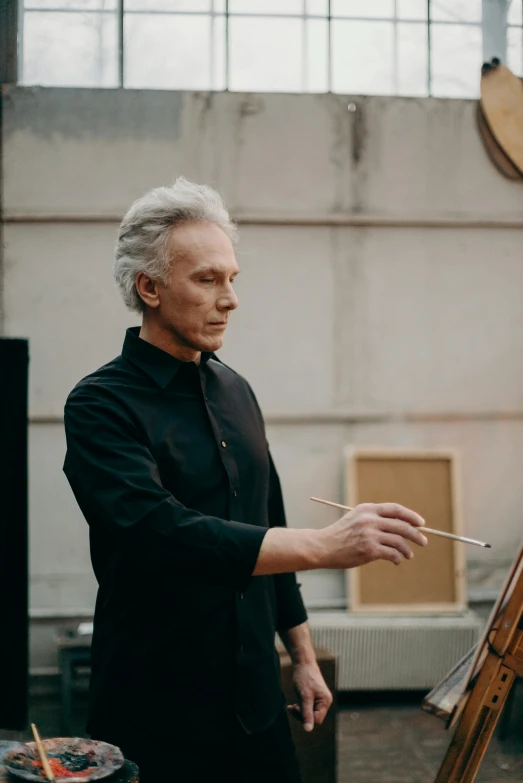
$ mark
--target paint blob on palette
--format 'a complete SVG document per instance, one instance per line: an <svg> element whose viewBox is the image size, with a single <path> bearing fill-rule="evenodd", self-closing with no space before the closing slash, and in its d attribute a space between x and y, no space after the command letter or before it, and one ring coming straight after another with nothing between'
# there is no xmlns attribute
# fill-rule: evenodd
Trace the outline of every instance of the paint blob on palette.
<svg viewBox="0 0 523 783"><path fill-rule="evenodd" d="M80 783L102 779L111 775L123 766L124 758L119 748L107 743L80 738L56 738L42 741L52 771L57 781L66 781L70 783ZM12 775L31 781L44 781L46 778L35 742L31 742L17 747L7 753L3 761L6 768Z"/></svg>

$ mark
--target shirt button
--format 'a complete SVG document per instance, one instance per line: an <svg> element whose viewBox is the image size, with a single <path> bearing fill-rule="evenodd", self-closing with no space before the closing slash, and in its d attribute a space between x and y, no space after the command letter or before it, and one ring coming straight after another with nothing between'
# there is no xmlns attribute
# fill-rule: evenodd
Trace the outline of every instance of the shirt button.
<svg viewBox="0 0 523 783"><path fill-rule="evenodd" d="M243 644L241 644L239 650L240 648L240 652L243 652L244 651L244 647Z"/></svg>
<svg viewBox="0 0 523 783"><path fill-rule="evenodd" d="M239 595L241 600L243 600L244 596L243 592L242 591Z"/></svg>
<svg viewBox="0 0 523 783"><path fill-rule="evenodd" d="M221 444L222 447L225 448L226 448L226 444L227 445L225 441L222 441Z"/></svg>
<svg viewBox="0 0 523 783"><path fill-rule="evenodd" d="M233 496L236 497L238 496L238 494L237 490L233 490Z"/></svg>

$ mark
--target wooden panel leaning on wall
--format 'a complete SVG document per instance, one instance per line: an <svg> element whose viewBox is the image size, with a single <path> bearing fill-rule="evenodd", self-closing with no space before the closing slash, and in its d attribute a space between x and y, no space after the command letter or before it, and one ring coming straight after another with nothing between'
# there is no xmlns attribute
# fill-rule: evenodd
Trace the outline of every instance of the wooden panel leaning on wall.
<svg viewBox="0 0 523 783"><path fill-rule="evenodd" d="M347 447L346 452L346 499L349 506L365 502L395 502L415 510L425 518L426 526L458 535L462 534L459 461L456 451L371 448L359 448ZM401 568L392 568L390 563L380 561L371 563L362 568L350 569L347 574L350 607L353 612L416 614L456 614L466 609L465 558L463 544L440 537L430 539L430 545L423 550L416 548L414 560L403 562Z"/></svg>

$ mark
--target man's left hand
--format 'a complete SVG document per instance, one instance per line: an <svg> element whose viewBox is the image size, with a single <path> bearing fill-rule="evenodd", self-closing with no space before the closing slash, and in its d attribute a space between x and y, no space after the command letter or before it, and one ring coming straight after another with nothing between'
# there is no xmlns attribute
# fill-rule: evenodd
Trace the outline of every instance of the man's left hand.
<svg viewBox="0 0 523 783"><path fill-rule="evenodd" d="M288 706L289 713L303 722L305 731L311 732L315 725L321 725L333 701L332 695L324 680L318 664L316 662L295 664L293 668L293 683L300 703Z"/></svg>

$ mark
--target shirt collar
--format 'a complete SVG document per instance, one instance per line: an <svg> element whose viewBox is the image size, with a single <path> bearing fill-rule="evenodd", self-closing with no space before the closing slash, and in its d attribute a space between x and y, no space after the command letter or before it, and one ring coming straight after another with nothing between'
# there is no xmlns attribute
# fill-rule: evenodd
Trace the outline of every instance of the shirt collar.
<svg viewBox="0 0 523 783"><path fill-rule="evenodd" d="M162 388L166 388L175 376L182 365L186 363L163 350L139 337L140 327L131 327L127 329L121 355L144 371ZM205 365L214 353L201 352L201 364Z"/></svg>

